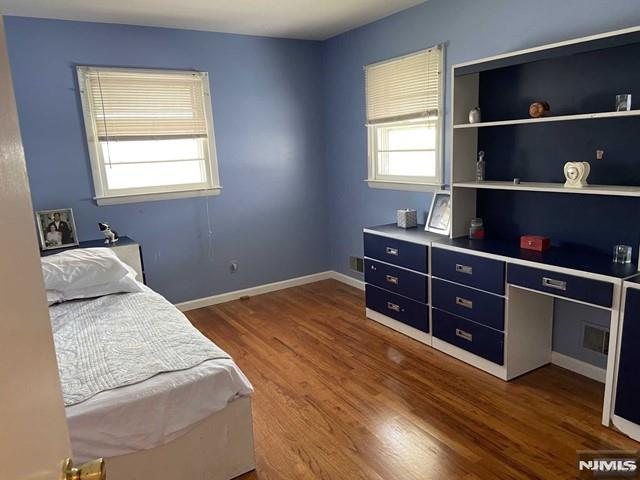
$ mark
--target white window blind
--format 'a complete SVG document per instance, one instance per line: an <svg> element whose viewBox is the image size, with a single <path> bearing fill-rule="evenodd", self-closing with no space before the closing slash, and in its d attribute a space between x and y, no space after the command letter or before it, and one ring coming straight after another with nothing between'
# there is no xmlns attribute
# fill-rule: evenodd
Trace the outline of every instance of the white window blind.
<svg viewBox="0 0 640 480"><path fill-rule="evenodd" d="M100 141L138 139L203 137L207 135L201 76L197 73L183 72L137 72L127 71L89 70L86 76L89 97L96 124L96 133Z"/></svg>
<svg viewBox="0 0 640 480"><path fill-rule="evenodd" d="M213 131L208 75L203 72L78 67L78 75L97 200L137 196L130 201L139 201L142 195L152 195L155 200L159 195L176 194L187 196L187 192L209 192L220 189ZM108 201L102 203L122 203Z"/></svg>
<svg viewBox="0 0 640 480"><path fill-rule="evenodd" d="M437 46L426 50L385 61L367 65L365 69L366 89L367 121L369 125L402 121L423 118L437 118L439 114L441 83L440 67L441 63L441 48Z"/></svg>

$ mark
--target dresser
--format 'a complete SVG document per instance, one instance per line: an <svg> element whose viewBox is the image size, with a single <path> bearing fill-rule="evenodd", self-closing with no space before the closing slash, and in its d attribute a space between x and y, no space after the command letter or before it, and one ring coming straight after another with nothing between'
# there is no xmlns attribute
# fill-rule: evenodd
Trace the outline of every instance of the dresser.
<svg viewBox="0 0 640 480"><path fill-rule="evenodd" d="M429 245L436 235L426 234L422 229L399 229L394 225L364 230L364 264L367 317L424 343L431 344L431 332L429 310Z"/></svg>
<svg viewBox="0 0 640 480"><path fill-rule="evenodd" d="M60 249L41 251L41 256L47 256L56 254L61 252L79 248L92 248L103 247L112 249L115 254L126 264L133 268L137 275L137 280L146 283L145 278L141 246L135 241L130 238L125 236L119 238L117 242L113 244L105 244L103 239L80 242L79 245Z"/></svg>
<svg viewBox="0 0 640 480"><path fill-rule="evenodd" d="M630 422L640 422L640 415L631 405L640 404L640 389L634 372L640 361L636 348L640 343L640 323L640 284L633 281L638 274L636 265L617 265L606 255L579 253L571 250L557 249L540 252L519 249L518 243L493 240L452 239L423 231L423 227L409 230L401 229L392 224L365 228L363 234L365 260L366 316L501 379L507 381L552 362L553 303L556 298L578 303L606 312L611 318L602 423L610 425L614 405L621 424L626 416ZM627 320L624 335L619 334L623 285L627 294L625 318L634 318L639 321ZM614 386L617 386L617 403L614 398Z"/></svg>

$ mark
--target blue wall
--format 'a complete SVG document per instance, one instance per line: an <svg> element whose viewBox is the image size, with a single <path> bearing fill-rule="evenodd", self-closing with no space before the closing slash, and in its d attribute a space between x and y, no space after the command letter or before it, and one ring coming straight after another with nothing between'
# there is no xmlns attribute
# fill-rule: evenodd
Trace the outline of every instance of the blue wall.
<svg viewBox="0 0 640 480"><path fill-rule="evenodd" d="M449 125L449 67L455 63L552 42L640 24L640 11L635 0L536 0L433 0L321 43L166 29L5 17L13 74L35 209L74 207L81 240L99 237L94 223L103 219L143 244L149 284L175 302L330 269L353 275L348 268L348 255L362 255L362 226L393 222L396 208L416 207L423 218L432 194L369 189L364 180L367 176L363 65L445 42L447 72L445 125ZM157 68L193 68L211 73L214 116L223 192L219 197L97 207L93 201L89 163L74 73L75 64L109 65ZM563 332L580 329L581 312L558 307ZM590 361L556 335L556 350ZM240 271L232 275L227 271L230 260L240 261ZM446 174L448 178L450 137L445 138ZM209 220L214 235L209 239Z"/></svg>
<svg viewBox="0 0 640 480"><path fill-rule="evenodd" d="M100 238L96 221L108 221L120 234L132 237L142 243L148 284L171 300L177 302L327 270L324 145L321 85L321 43L169 29L5 17L6 32L34 206L38 209L73 207L80 240ZM210 72L215 130L223 191L221 196L99 207L91 200L93 190L80 103L76 87L75 64L159 68L194 69ZM229 261L239 260L239 272L229 273ZM213 235L209 238L209 221Z"/></svg>
<svg viewBox="0 0 640 480"><path fill-rule="evenodd" d="M367 147L366 143L363 65L441 43L446 43L446 79L445 126L450 124L450 67L454 64L515 50L640 24L640 9L636 0L603 1L599 0L482 0L430 0L425 3L381 20L330 39L324 45L326 163L329 169L328 201L330 216L330 265L332 269L352 275L348 268L348 255L362 254L361 228L367 225L394 222L396 209L409 207L418 209L422 217L431 200L431 194L370 189L364 181L367 175ZM450 135L445 140L445 169L448 183L450 159Z"/></svg>
<svg viewBox="0 0 640 480"><path fill-rule="evenodd" d="M603 1L599 0L455 0L430 0L418 6L333 38L324 44L326 162L328 167L329 245L330 268L354 276L348 267L348 255L362 255L362 226L395 222L395 209L408 207L417 208L422 218L431 200L431 194L370 189L363 180L367 177L367 147L366 143L363 65L446 42L446 100L445 125L450 125L450 65L515 50L640 24L640 9L636 0ZM556 308L556 323L554 331L554 350L600 366L601 362L574 341L582 338L582 322L594 320L580 309L566 304ZM446 173L448 182L450 159L450 135L445 138Z"/></svg>

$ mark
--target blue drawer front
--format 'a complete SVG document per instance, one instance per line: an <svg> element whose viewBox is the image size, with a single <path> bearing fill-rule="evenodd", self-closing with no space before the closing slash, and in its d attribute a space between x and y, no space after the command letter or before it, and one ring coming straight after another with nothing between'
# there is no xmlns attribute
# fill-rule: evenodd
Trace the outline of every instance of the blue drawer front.
<svg viewBox="0 0 640 480"><path fill-rule="evenodd" d="M432 281L432 297L431 302L433 306L445 311L474 321L488 326L498 330L504 330L504 298L495 295L434 278Z"/></svg>
<svg viewBox="0 0 640 480"><path fill-rule="evenodd" d="M428 309L427 305L409 299L368 284L366 286L366 304L368 308L427 333L429 332Z"/></svg>
<svg viewBox="0 0 640 480"><path fill-rule="evenodd" d="M434 276L487 291L499 294L504 294L504 262L444 249L438 248L432 248L432 276Z"/></svg>
<svg viewBox="0 0 640 480"><path fill-rule="evenodd" d="M504 365L504 333L462 318L455 316L434 308L432 311L432 319L433 335L438 338L448 343L463 349L499 365Z"/></svg>
<svg viewBox="0 0 640 480"><path fill-rule="evenodd" d="M615 414L636 424L640 424L640 321L640 291L629 287L626 294L625 306L617 384Z"/></svg>
<svg viewBox="0 0 640 480"><path fill-rule="evenodd" d="M427 246L412 243L372 234L364 233L364 256L380 260L427 274Z"/></svg>
<svg viewBox="0 0 640 480"><path fill-rule="evenodd" d="M427 303L427 277L423 275L404 269L396 267L369 259L365 259L365 282L369 283L412 299L422 303Z"/></svg>
<svg viewBox="0 0 640 480"><path fill-rule="evenodd" d="M560 296L574 299L606 307L612 307L613 284L612 283L538 269L518 265L510 264L508 268L508 283Z"/></svg>

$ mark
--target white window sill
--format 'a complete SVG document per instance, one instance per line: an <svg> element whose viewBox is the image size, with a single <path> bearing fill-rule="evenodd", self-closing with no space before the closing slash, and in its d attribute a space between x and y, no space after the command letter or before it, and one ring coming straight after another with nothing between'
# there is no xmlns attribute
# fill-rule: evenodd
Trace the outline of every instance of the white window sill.
<svg viewBox="0 0 640 480"><path fill-rule="evenodd" d="M209 189L177 191L153 193L131 194L96 197L93 198L99 206L144 202L177 199L208 196L215 196L220 194L222 187L214 187Z"/></svg>
<svg viewBox="0 0 640 480"><path fill-rule="evenodd" d="M435 183L431 184L406 182L397 181L379 180L366 179L363 181L367 182L370 188L398 190L410 191L431 192L442 190L444 185Z"/></svg>

